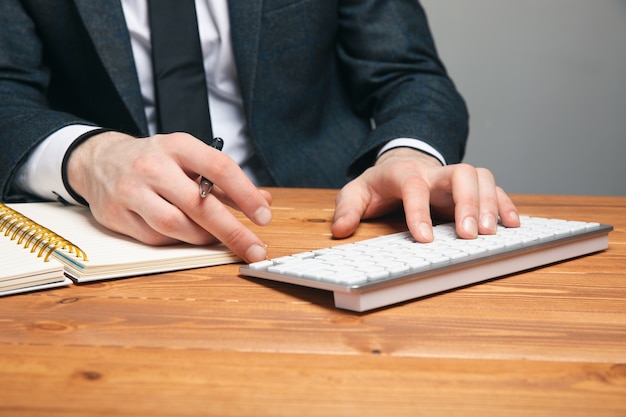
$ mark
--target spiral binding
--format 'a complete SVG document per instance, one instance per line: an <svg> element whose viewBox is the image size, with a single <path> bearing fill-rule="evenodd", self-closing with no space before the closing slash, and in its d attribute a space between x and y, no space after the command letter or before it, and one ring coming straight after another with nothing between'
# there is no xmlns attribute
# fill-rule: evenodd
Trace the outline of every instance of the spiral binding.
<svg viewBox="0 0 626 417"><path fill-rule="evenodd" d="M11 240L16 241L18 245L23 245L26 249L30 248L32 254L38 250L37 256L40 257L44 256L44 261L48 261L49 256L57 249L64 249L87 261L87 254L77 246L50 230L33 221L27 217L5 205L0 202L0 233L4 232L4 236L10 237Z"/></svg>

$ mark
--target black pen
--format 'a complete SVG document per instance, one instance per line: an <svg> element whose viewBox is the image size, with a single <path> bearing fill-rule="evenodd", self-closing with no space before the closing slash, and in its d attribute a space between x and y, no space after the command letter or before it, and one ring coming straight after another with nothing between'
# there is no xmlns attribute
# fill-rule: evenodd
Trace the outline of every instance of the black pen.
<svg viewBox="0 0 626 417"><path fill-rule="evenodd" d="M205 198L210 192L213 186L212 182L203 176L201 176L200 183L200 194L201 198ZM224 142L221 138L217 137L212 139L210 146L220 151L222 150Z"/></svg>

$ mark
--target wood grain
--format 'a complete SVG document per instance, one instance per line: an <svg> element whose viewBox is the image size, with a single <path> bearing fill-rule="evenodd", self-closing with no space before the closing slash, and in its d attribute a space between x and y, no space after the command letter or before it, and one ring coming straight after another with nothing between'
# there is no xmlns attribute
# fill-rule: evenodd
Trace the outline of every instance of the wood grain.
<svg viewBox="0 0 626 417"><path fill-rule="evenodd" d="M331 293L238 276L238 264L81 285L0 299L0 416L83 416L87 415L162 416L208 415L223 416L394 416L439 415L626 416L626 197L512 196L522 214L603 222L614 226L607 251L363 314L334 309ZM251 225L266 242L271 257L335 244L329 233L334 203L334 190L273 189L274 222L265 229ZM405 229L401 214L363 223L351 241Z"/></svg>

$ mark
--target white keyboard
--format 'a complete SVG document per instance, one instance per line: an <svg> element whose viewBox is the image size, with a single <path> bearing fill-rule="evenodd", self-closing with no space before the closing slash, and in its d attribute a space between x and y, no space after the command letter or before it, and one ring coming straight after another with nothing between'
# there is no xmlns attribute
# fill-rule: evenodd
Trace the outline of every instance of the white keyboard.
<svg viewBox="0 0 626 417"><path fill-rule="evenodd" d="M365 240L258 262L240 267L240 274L333 291L335 307L356 311L365 311L479 282L509 274L603 250L608 247L608 233L614 228L604 224L532 217L522 217L520 228L506 228L499 225L496 235L481 235L477 239L467 240L458 238L452 222L433 227L435 240L430 243L417 243L407 231Z"/></svg>

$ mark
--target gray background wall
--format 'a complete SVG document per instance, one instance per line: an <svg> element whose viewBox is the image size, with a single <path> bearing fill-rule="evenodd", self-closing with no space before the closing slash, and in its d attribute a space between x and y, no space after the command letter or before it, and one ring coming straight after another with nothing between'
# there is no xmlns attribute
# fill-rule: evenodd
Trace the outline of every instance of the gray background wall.
<svg viewBox="0 0 626 417"><path fill-rule="evenodd" d="M457 86L466 99L470 112L470 137L465 161L475 165L488 167L495 173L498 183L511 193L607 195L626 195L626 0L421 0L429 18L439 52Z"/></svg>

